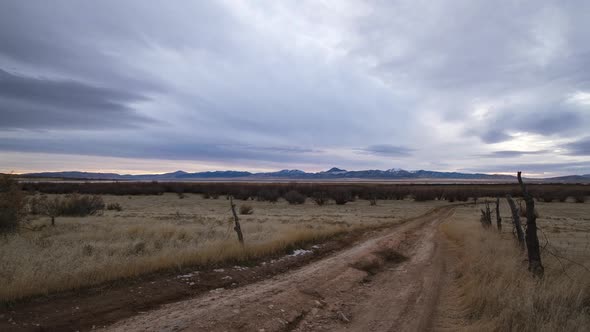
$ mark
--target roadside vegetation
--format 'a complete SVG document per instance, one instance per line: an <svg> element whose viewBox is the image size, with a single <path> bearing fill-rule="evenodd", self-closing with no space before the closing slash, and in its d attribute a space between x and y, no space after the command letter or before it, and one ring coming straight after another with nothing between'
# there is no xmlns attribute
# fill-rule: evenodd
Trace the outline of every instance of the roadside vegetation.
<svg viewBox="0 0 590 332"><path fill-rule="evenodd" d="M104 195L97 197L85 194L29 194L27 198L29 214L23 218L20 229L0 237L0 302L31 296L93 285L116 279L131 277L162 270L246 264L265 257L286 254L306 244L318 243L339 234L396 223L403 219L421 214L445 202L416 203L411 200L389 201L373 206L363 200L351 202L343 207L332 203L320 206L310 199L301 204L290 204L282 198L276 202L252 200L244 202L237 201L245 244L243 248L235 238L230 206L226 196L212 199L189 193L181 200L175 192L159 195L125 196ZM46 213L45 204L60 201L56 206L67 206L55 217L55 226L51 226L51 216ZM76 209L69 207L72 202L80 204ZM33 206L36 214L30 213Z"/></svg>
<svg viewBox="0 0 590 332"><path fill-rule="evenodd" d="M188 194L199 194L208 199L217 199L221 196L230 195L239 200L251 200L275 202L282 198L297 204L301 202L301 196L315 200L320 195L319 205L328 200L343 205L357 198L365 200L400 200L412 198L417 201L446 200L450 202L465 202L483 197L505 197L506 193L519 198L521 192L518 184L396 184L372 183L225 183L154 182L94 182L90 183L68 182L32 182L23 184L24 191L52 194L66 194L75 193L93 195L119 195L124 196L147 195L160 195L165 193ZM544 202L570 202L584 203L590 194L590 186L567 184L528 184L529 191L537 199Z"/></svg>
<svg viewBox="0 0 590 332"><path fill-rule="evenodd" d="M571 260L560 259L542 252L546 273L542 281L533 279L522 261L526 258L511 239L510 211L503 199L501 208L504 227L501 233L481 229L479 213L482 201L511 194L519 202L520 188L516 185L445 185L282 183L61 183L15 183L14 178L3 177L0 187L0 302L8 302L32 296L85 287L159 271L246 264L268 257L286 254L305 245L321 242L338 234L395 224L406 218L417 216L435 207L455 202L470 202L470 206L458 208L452 223L444 223L444 231L452 241L455 252L460 259L456 269L454 309L462 321L451 326L492 330L543 330L543 326L576 329L588 325L589 287L587 271L579 266L590 264L590 228L585 216L590 215L589 205L585 203L590 187L578 185L528 185L536 200L542 250L550 250ZM229 195L234 198L244 238L244 247L235 238ZM552 246L543 246L548 238Z"/></svg>
<svg viewBox="0 0 590 332"><path fill-rule="evenodd" d="M586 204L538 202L538 219L541 250L545 272L542 278L535 277L527 268L527 253L518 247L512 232L510 207L503 201L501 207L501 216L505 223L503 231L498 233L493 226L487 230L483 229L475 217L484 206L458 208L453 220L442 225L442 229L451 241L452 252L459 258L454 268L455 279L447 294L443 294L447 307L441 310L448 317L443 317L441 325L448 330L515 331L586 331L590 323L590 241L590 224L586 218L590 213L590 205Z"/></svg>

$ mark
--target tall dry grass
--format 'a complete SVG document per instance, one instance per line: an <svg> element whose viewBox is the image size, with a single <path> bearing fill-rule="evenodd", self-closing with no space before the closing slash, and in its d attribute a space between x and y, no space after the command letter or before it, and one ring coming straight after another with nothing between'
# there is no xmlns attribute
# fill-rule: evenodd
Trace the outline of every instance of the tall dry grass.
<svg viewBox="0 0 590 332"><path fill-rule="evenodd" d="M477 209L461 208L452 222L443 224L442 229L451 241L454 253L459 257L455 269L454 291L446 298L454 307L447 316L454 316L455 325L447 326L448 330L511 331L588 331L590 324L590 273L577 265L563 259L559 260L545 251L542 256L546 271L543 280L535 279L527 270L526 254L520 251L509 233L499 234L493 230L485 231L477 221ZM577 261L588 266L590 262L590 256L578 256ZM574 207L563 205L563 209L572 209ZM511 221L506 215L505 222ZM540 208L541 216L545 212Z"/></svg>
<svg viewBox="0 0 590 332"><path fill-rule="evenodd" d="M4 250L0 254L0 279L3 285L0 289L0 299L7 300L98 284L107 281L127 277L132 277L159 270L192 265L204 266L221 263L242 263L277 253L286 252L291 248L300 246L308 242L316 242L352 229L343 227L330 227L323 229L286 229L278 234L272 234L268 241L248 244L243 248L230 236L207 239L190 236L184 227L177 229L167 226L160 227L127 227L118 229L119 235L110 234L110 239L98 239L102 234L69 236L58 231L52 234L47 234L27 238L14 236L0 239L0 245ZM61 245L56 245L55 241L62 241ZM19 256L11 255L17 251Z"/></svg>
<svg viewBox="0 0 590 332"><path fill-rule="evenodd" d="M257 213L239 216L247 246L242 250L232 228L229 202L223 197L217 200L203 199L200 195L188 194L181 200L174 193L155 196L126 197L118 196L103 196L106 204L120 203L121 211L107 210L103 214L84 217L59 217L55 227L50 227L48 217L38 217L30 222L30 229L0 238L0 302L34 295L78 288L121 278L132 277L160 270L247 262L267 255L284 253L307 242L317 242L340 233L391 223L426 212L430 208L443 203L436 202L420 203L409 201L392 201L373 206L361 200L342 206L331 205L319 206L310 201L300 205L292 205L282 200L276 203L247 201Z"/></svg>

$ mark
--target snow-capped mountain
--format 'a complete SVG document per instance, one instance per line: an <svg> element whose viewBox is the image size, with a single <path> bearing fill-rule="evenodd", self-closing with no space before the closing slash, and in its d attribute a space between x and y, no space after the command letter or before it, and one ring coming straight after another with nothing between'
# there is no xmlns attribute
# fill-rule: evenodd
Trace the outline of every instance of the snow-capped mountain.
<svg viewBox="0 0 590 332"><path fill-rule="evenodd" d="M495 180L514 181L516 177L509 175L488 174L476 173L444 172L421 170L408 171L400 168L393 168L385 170L368 170L350 171L334 167L325 171L315 172L307 172L295 169L286 169L276 172L254 173L243 171L214 171L190 173L181 170L169 173L157 174L147 174L137 175L109 173L96 173L75 171L32 173L20 175L24 177L102 180L141 181L149 180L162 181L174 181L208 179L223 180L242 179L246 180L267 179L312 180L360 179L385 180L421 179L454 180ZM590 183L590 174L584 175L574 175L541 179L549 182Z"/></svg>

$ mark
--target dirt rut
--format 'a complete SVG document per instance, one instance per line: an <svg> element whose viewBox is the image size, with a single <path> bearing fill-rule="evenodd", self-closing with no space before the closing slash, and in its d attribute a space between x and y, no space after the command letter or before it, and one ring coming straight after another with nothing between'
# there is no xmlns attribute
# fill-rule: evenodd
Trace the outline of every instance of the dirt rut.
<svg viewBox="0 0 590 332"><path fill-rule="evenodd" d="M396 227L392 231L289 273L236 289L219 289L202 296L185 301L169 304L159 309L121 321L105 329L111 331L313 331L319 330L382 331L420 331L430 329L445 268L444 260L438 247L439 239L438 224L451 216L454 208L446 206Z"/></svg>

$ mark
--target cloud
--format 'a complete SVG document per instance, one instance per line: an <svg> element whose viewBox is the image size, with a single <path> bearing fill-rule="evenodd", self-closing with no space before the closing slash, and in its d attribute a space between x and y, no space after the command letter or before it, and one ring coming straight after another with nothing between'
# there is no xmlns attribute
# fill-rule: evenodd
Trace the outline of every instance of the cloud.
<svg viewBox="0 0 590 332"><path fill-rule="evenodd" d="M421 1L275 2L271 3L214 1L207 2L179 1L155 5L141 0L86 2L59 0L41 4L10 0L0 2L0 146L2 150L175 160L214 161L240 168L260 161L286 168L299 161L314 169L334 163L346 168L404 167L412 169L444 164L448 170L484 165L480 151L500 150L496 157L518 156L500 151L529 151L559 148L562 143L581 137L590 125L590 105L585 100L590 91L590 48L585 31L590 28L590 4L585 2L559 3L544 1L497 4L460 0L443 4ZM542 161L542 154L520 155L534 161ZM519 140L525 132L532 135L526 145ZM569 156L555 155L556 162L566 162ZM400 157L397 165L390 165L392 157ZM570 154L581 151L572 144Z"/></svg>
<svg viewBox="0 0 590 332"><path fill-rule="evenodd" d="M521 118L522 124L520 127L524 130L535 133L539 133L545 135L568 132L569 130L576 129L583 125L584 121L584 116L580 113L572 111L559 111L554 109L548 112L539 114L530 112L530 118Z"/></svg>
<svg viewBox="0 0 590 332"><path fill-rule="evenodd" d="M471 167L462 169L462 171L492 173L498 172L499 173L515 173L521 170L524 174L529 173L533 175L546 174L554 175L563 174L586 174L590 173L590 161L586 162L570 162L548 163L524 163L504 164L488 166Z"/></svg>
<svg viewBox="0 0 590 332"><path fill-rule="evenodd" d="M54 80L45 78L20 76L0 69L0 111L3 116L0 128L11 129L34 128L82 128L121 127L133 126L139 123L149 122L149 118L139 115L129 104L145 101L145 97L129 92L103 87L99 87L71 80Z"/></svg>
<svg viewBox="0 0 590 332"><path fill-rule="evenodd" d="M502 158L510 158L519 157L527 155L535 155L548 153L551 151L547 150L529 151L506 150L501 150L503 151L494 151L490 153L486 154L484 154L480 155L485 157Z"/></svg>
<svg viewBox="0 0 590 332"><path fill-rule="evenodd" d="M510 140L512 136L511 136L503 131L505 130L499 129L487 129L480 133L479 136L484 142L489 143L496 143L505 141Z"/></svg>
<svg viewBox="0 0 590 332"><path fill-rule="evenodd" d="M404 147L385 144L378 145L373 145L363 148L357 149L358 152L368 154L393 157L409 156L413 150L409 148Z"/></svg>
<svg viewBox="0 0 590 332"><path fill-rule="evenodd" d="M480 119L471 119L472 123L470 128L464 132L468 135L478 136L483 142L491 144L513 140L515 133L528 133L546 136L553 136L570 137L579 135L585 131L586 126L590 124L590 107L568 103L565 99L556 101L548 100L541 95L536 102L517 102L507 105L492 107L487 115Z"/></svg>
<svg viewBox="0 0 590 332"><path fill-rule="evenodd" d="M71 138L63 139L60 135L54 136L50 134L42 133L37 137L26 137L15 139L0 139L0 151L85 155L126 158L136 158L172 160L198 160L204 162L215 162L222 163L228 160L236 162L280 163L278 162L314 164L314 162L329 164L343 159L323 151L292 146L260 146L236 142L230 143L206 142L191 142L190 140L179 138L173 142L166 139L147 139L135 138L131 140L120 141L115 137L77 137L73 133ZM242 168L238 164L235 168Z"/></svg>
<svg viewBox="0 0 590 332"><path fill-rule="evenodd" d="M570 143L565 144L564 147L567 151L567 154L577 156L590 156L590 136L588 136L576 141L574 141Z"/></svg>

